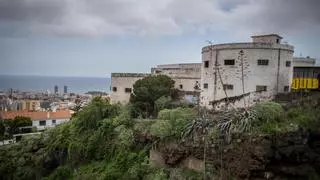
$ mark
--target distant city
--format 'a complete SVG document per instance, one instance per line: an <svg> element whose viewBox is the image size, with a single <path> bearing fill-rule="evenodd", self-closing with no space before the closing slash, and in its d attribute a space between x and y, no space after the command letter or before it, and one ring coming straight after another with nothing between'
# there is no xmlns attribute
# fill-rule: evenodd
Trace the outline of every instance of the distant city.
<svg viewBox="0 0 320 180"><path fill-rule="evenodd" d="M36 76L24 76L0 75L0 91L7 91L11 88L15 90L23 91L28 92L39 92L44 93L48 92L53 93L54 91L54 86L58 86L59 88L63 88L64 86L68 86L68 92L76 93L79 94L83 94L90 91L110 92L110 78L92 77L58 77ZM63 89L60 90L63 92Z"/></svg>
<svg viewBox="0 0 320 180"><path fill-rule="evenodd" d="M0 119L13 119L17 117L27 117L31 119L32 123L32 127L36 128L39 131L52 127L64 122L69 121L73 113L90 103L94 96L101 96L106 99L110 98L108 94L110 87L110 79L106 78L58 77L25 76L16 76L0 75ZM9 143L9 140L3 144Z"/></svg>

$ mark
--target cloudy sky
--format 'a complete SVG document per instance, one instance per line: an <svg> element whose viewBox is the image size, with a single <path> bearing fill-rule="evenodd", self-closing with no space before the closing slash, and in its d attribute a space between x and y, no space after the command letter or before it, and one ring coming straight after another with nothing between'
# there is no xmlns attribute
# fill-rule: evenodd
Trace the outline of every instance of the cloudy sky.
<svg viewBox="0 0 320 180"><path fill-rule="evenodd" d="M320 59L320 9L320 0L0 0L0 74L36 75L57 76L90 76L109 77L111 72L148 72L151 66L162 63L201 62L201 47L206 45L206 40L210 40L214 43L241 42L251 41L250 36L259 34L278 33L284 37L284 41L295 46L295 56L310 56Z"/></svg>

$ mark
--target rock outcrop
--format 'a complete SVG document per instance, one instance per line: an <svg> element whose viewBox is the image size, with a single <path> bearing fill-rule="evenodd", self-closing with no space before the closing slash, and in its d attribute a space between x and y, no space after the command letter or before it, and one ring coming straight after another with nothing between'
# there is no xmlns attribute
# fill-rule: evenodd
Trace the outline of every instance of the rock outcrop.
<svg viewBox="0 0 320 180"><path fill-rule="evenodd" d="M213 141L206 144L206 153L204 157L203 143L197 142L169 143L158 146L157 153L159 159L168 166L175 167L181 167L188 168L193 167L193 169L199 170L199 167L203 169L202 163L199 163L199 159L203 162L205 156L206 171L211 171L218 174L222 172L237 179L316 179L320 178L320 132L308 132L298 131L274 135L254 136L248 136L239 138L235 138L229 143ZM189 163L185 163L188 158L193 158ZM192 161L197 162L196 166L191 163Z"/></svg>

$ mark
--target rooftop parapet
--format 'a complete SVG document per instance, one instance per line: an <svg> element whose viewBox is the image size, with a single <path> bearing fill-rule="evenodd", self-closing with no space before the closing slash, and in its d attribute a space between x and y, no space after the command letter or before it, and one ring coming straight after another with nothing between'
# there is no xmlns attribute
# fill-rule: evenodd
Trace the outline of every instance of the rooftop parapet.
<svg viewBox="0 0 320 180"><path fill-rule="evenodd" d="M298 62L305 62L315 64L316 63L316 59L315 58L305 57L295 57L294 56L293 61Z"/></svg>
<svg viewBox="0 0 320 180"><path fill-rule="evenodd" d="M164 64L158 65L154 68L172 68L181 69L190 68L201 67L201 63L180 63L178 64Z"/></svg>
<svg viewBox="0 0 320 180"><path fill-rule="evenodd" d="M216 50L241 49L279 49L291 51L293 52L294 50L294 46L285 44L281 44L263 43L229 43L225 44L219 44L208 46L203 47L202 49L202 53L207 52L209 52L212 47L212 50Z"/></svg>
<svg viewBox="0 0 320 180"><path fill-rule="evenodd" d="M151 75L152 74L146 73L111 73L111 77L146 77Z"/></svg>

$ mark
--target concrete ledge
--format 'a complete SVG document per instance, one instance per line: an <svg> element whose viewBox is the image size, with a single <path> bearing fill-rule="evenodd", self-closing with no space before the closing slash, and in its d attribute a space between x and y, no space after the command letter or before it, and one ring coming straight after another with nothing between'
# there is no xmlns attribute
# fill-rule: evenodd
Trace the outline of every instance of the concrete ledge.
<svg viewBox="0 0 320 180"><path fill-rule="evenodd" d="M111 77L146 77L151 75L152 74L146 73L111 73Z"/></svg>
<svg viewBox="0 0 320 180"><path fill-rule="evenodd" d="M225 44L218 44L210 46L206 46L202 48L202 53L207 52L209 52L212 47L212 50L223 50L242 49L278 49L290 51L294 52L294 47L290 45L284 44L280 44L262 43L229 43Z"/></svg>

